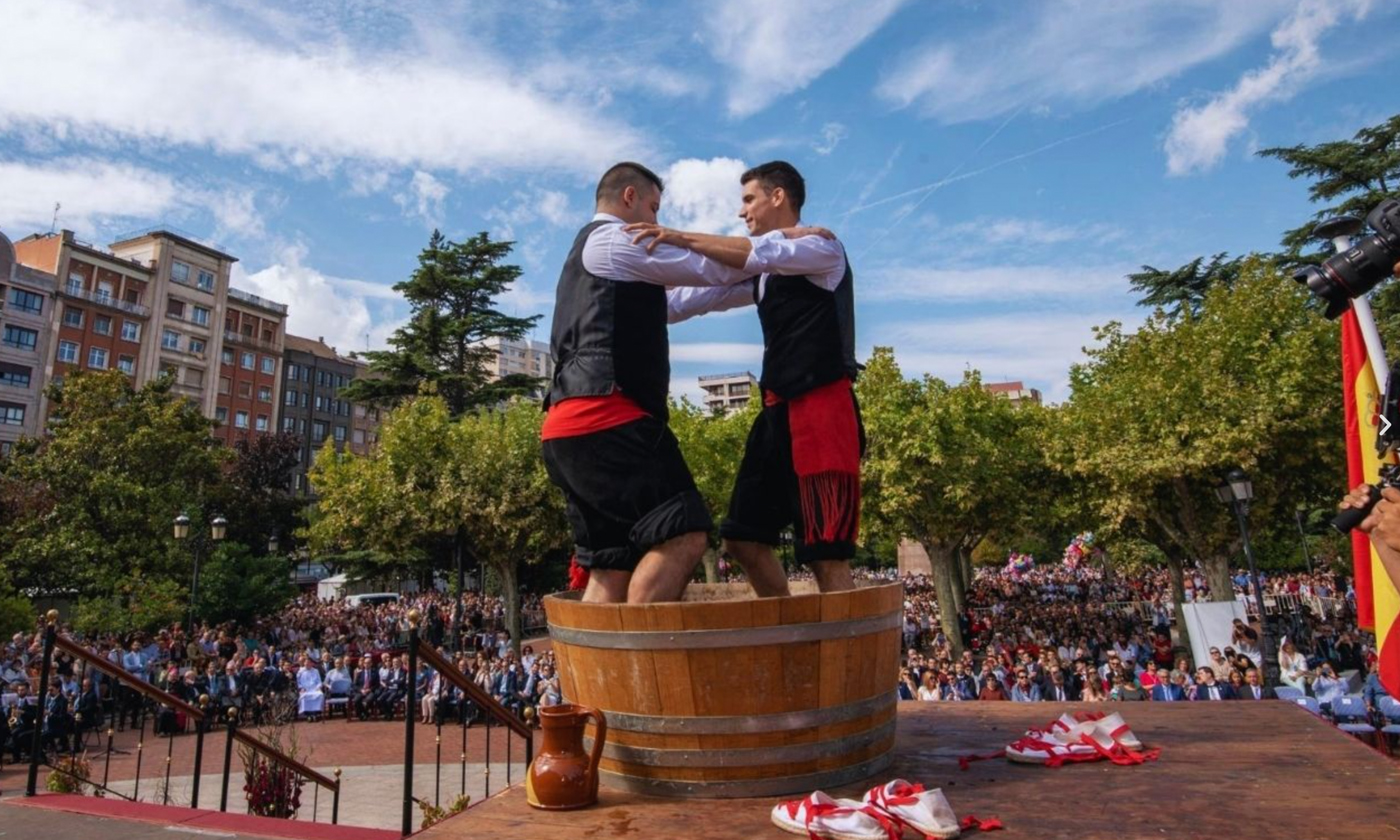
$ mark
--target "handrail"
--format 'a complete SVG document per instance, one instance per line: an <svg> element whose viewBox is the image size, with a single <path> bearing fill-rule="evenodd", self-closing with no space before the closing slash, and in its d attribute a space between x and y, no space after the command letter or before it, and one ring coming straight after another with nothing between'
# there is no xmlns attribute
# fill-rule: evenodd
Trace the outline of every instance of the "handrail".
<svg viewBox="0 0 1400 840"><path fill-rule="evenodd" d="M55 646L84 661L110 677L160 704L177 708L193 719L201 721L206 716L199 708L176 696L160 689L103 659L62 636L56 636L54 642Z"/></svg>
<svg viewBox="0 0 1400 840"><path fill-rule="evenodd" d="M235 728L230 731L235 740L296 771L299 775L303 776L332 791L336 791L340 782L308 767L299 761L290 757Z"/></svg>
<svg viewBox="0 0 1400 840"><path fill-rule="evenodd" d="M527 725L512 714L493 697L484 691L427 643L418 639L418 655L438 673L458 687L475 703L498 721L528 740L533 739L533 733Z"/></svg>

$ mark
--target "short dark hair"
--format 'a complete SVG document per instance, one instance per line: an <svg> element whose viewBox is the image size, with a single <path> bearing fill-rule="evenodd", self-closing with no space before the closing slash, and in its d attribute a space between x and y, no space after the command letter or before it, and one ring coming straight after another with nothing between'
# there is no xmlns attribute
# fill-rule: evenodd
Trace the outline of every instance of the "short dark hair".
<svg viewBox="0 0 1400 840"><path fill-rule="evenodd" d="M782 188L796 213L800 213L805 201L805 180L795 167L788 162L779 160L761 164L746 171L740 177L741 185L757 179L765 192L770 192L775 188Z"/></svg>
<svg viewBox="0 0 1400 840"><path fill-rule="evenodd" d="M664 192L664 184L658 175L646 167L632 161L624 161L611 166L599 180L595 197L596 202L600 203L607 199L619 197L626 187L631 186L639 191L649 184L655 186L658 192Z"/></svg>

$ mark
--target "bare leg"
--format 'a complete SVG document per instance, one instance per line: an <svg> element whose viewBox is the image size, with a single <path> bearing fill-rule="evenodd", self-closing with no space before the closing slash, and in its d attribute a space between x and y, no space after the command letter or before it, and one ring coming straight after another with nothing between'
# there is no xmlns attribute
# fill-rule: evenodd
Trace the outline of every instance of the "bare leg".
<svg viewBox="0 0 1400 840"><path fill-rule="evenodd" d="M706 533L697 531L679 536L655 546L643 556L631 578L626 594L626 602L631 603L647 603L679 600L688 581L699 563L706 548L708 538Z"/></svg>
<svg viewBox="0 0 1400 840"><path fill-rule="evenodd" d="M725 549L731 554L744 570L756 595L760 597L779 597L791 595L786 575L771 546L763 543L747 541L725 540Z"/></svg>
<svg viewBox="0 0 1400 840"><path fill-rule="evenodd" d="M855 584L851 573L850 560L824 560L814 561L811 564L820 592L826 592L843 591L855 589Z"/></svg>
<svg viewBox="0 0 1400 840"><path fill-rule="evenodd" d="M622 603L627 600L628 588L631 573L617 570L590 570L590 576L581 600L585 602L604 603Z"/></svg>

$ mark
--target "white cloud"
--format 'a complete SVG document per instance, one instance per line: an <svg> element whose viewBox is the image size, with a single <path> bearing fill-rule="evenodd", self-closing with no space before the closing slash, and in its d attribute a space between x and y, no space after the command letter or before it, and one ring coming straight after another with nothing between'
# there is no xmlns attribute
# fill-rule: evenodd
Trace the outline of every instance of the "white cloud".
<svg viewBox="0 0 1400 840"><path fill-rule="evenodd" d="M756 365L762 360L763 348L762 343L710 342L695 342L691 343L671 343L670 348L670 356L672 363L684 363L707 364L713 366L733 366Z"/></svg>
<svg viewBox="0 0 1400 840"><path fill-rule="evenodd" d="M522 81L483 48L452 61L426 49L393 54L353 48L337 38L288 43L239 31L235 21L191 0L112 5L85 0L15 0L6 9L5 61L0 66L0 131L46 131L59 138L104 143L135 141L156 145L212 149L223 154L247 155L262 166L283 165L319 173L348 161L429 170L477 172L498 168L544 168L591 174L620 157L643 153L645 144L635 131L563 96L543 93Z"/></svg>
<svg viewBox="0 0 1400 840"><path fill-rule="evenodd" d="M115 228L159 222L182 223L211 219L215 239L225 235L258 236L264 229L253 189L190 183L160 172L128 164L85 157L76 157L30 162L0 160L0 227L23 236L34 230L47 230L52 223L54 202L62 203L58 224L92 238L116 232Z"/></svg>
<svg viewBox="0 0 1400 840"><path fill-rule="evenodd" d="M1271 39L1275 51L1266 66L1246 72L1233 87L1197 107L1182 107L1173 117L1172 127L1164 145L1169 175L1183 175L1208 169L1218 164L1226 154L1228 143L1247 129L1250 112L1264 103L1289 99L1321 69L1322 63L1317 41L1347 14L1357 17L1364 15L1369 6L1369 0L1303 0L1289 17L1273 31Z"/></svg>
<svg viewBox="0 0 1400 840"><path fill-rule="evenodd" d="M1121 239L1125 233L1120 229L1108 224L1059 224L1033 218L1006 217L1002 218L981 218L945 227L934 226L936 235L949 237L952 241L966 244L970 242L1002 248L1021 248L1056 245L1079 241L1099 243Z"/></svg>
<svg viewBox="0 0 1400 840"><path fill-rule="evenodd" d="M554 227L562 227L581 223L586 220L574 216L567 194L559 190L536 189L516 190L510 199L484 212L483 216L496 225L492 234L499 239L517 239L517 228L541 222Z"/></svg>
<svg viewBox="0 0 1400 840"><path fill-rule="evenodd" d="M827 122L821 129L819 139L811 145L816 154L825 156L831 154L843 139L848 136L848 129L841 122Z"/></svg>
<svg viewBox="0 0 1400 840"><path fill-rule="evenodd" d="M304 248L294 246L282 249L275 264L256 272L248 273L238 262L231 280L233 285L269 299L288 304L287 332L310 338L320 338L343 353L366 349L383 349L387 344L387 339L405 320L399 312L402 298L389 287L364 281L333 277L305 264L306 253Z"/></svg>
<svg viewBox="0 0 1400 840"><path fill-rule="evenodd" d="M974 34L940 35L900 57L877 85L877 95L899 107L912 106L945 123L979 120L1013 112L1023 107L1063 103L1080 108L1136 92L1224 54L1271 27L1293 7L1297 0L1122 0L1113 3L1088 0L1049 0L1005 12L1001 21Z"/></svg>
<svg viewBox="0 0 1400 840"><path fill-rule="evenodd" d="M406 216L422 220L428 227L436 229L442 227L445 213L445 201L450 189L446 185L429 173L420 170L414 172L406 190L396 195L394 199Z"/></svg>
<svg viewBox="0 0 1400 840"><path fill-rule="evenodd" d="M780 97L803 88L842 61L846 55L879 29L906 0L868 0L859 4L838 0L768 0L760 5L743 0L722 0L704 6L706 43L715 59L732 70L727 102L730 115L741 117L758 112Z"/></svg>
<svg viewBox="0 0 1400 840"><path fill-rule="evenodd" d="M877 266L865 271L858 281L859 299L864 301L949 302L1035 302L1076 306L1088 301L1131 304L1130 287L1124 276L1135 268L1128 266L1054 266L1050 265L941 267L897 265Z"/></svg>
<svg viewBox="0 0 1400 840"><path fill-rule="evenodd" d="M746 230L738 216L740 189L739 177L748 167L743 161L732 158L719 157L706 160L687 158L674 163L661 175L666 187L659 216L663 224L680 229L719 234L741 234Z"/></svg>

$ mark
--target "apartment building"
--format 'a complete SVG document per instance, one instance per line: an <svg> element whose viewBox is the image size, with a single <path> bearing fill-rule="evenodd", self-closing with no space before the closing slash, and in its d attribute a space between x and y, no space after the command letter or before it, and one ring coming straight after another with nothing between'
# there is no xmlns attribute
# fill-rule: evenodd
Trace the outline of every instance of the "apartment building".
<svg viewBox="0 0 1400 840"><path fill-rule="evenodd" d="M51 334L49 319L54 303L56 279L53 275L20 264L17 260L14 245L0 232L0 457L6 457L19 437L35 437L40 429L40 402L45 382L43 367Z"/></svg>
<svg viewBox="0 0 1400 840"><path fill-rule="evenodd" d="M515 374L537 377L546 383L552 378L554 371L554 361L550 353L550 345L546 342L524 339L517 341L510 341L499 338L488 338L481 343L496 352L496 360L490 371L493 379Z"/></svg>
<svg viewBox="0 0 1400 840"><path fill-rule="evenodd" d="M999 397L1009 400L1013 406L1018 408L1025 404L1042 404L1042 396L1039 390L1026 387L1022 381L1011 381L998 383L988 383L984 385L985 390Z"/></svg>
<svg viewBox="0 0 1400 840"><path fill-rule="evenodd" d="M368 374L367 364L351 356L343 356L321 338L313 339L286 334L284 348L284 372L279 407L278 428L301 437L298 469L293 479L293 490L301 496L315 496L306 476L318 452L328 441L339 451L347 448L355 454L365 454L376 441L380 416L378 408L354 403L342 397L340 392L356 378Z"/></svg>
<svg viewBox="0 0 1400 840"><path fill-rule="evenodd" d="M278 407L282 398L282 375L287 306L234 288L229 288L224 317L217 392L215 400L215 419L221 424L214 434L227 444L249 433L267 433L275 430Z"/></svg>
<svg viewBox="0 0 1400 840"><path fill-rule="evenodd" d="M704 404L712 413L729 413L740 410L748 404L751 395L758 392L758 380L750 371L699 376L699 385L705 393Z"/></svg>

